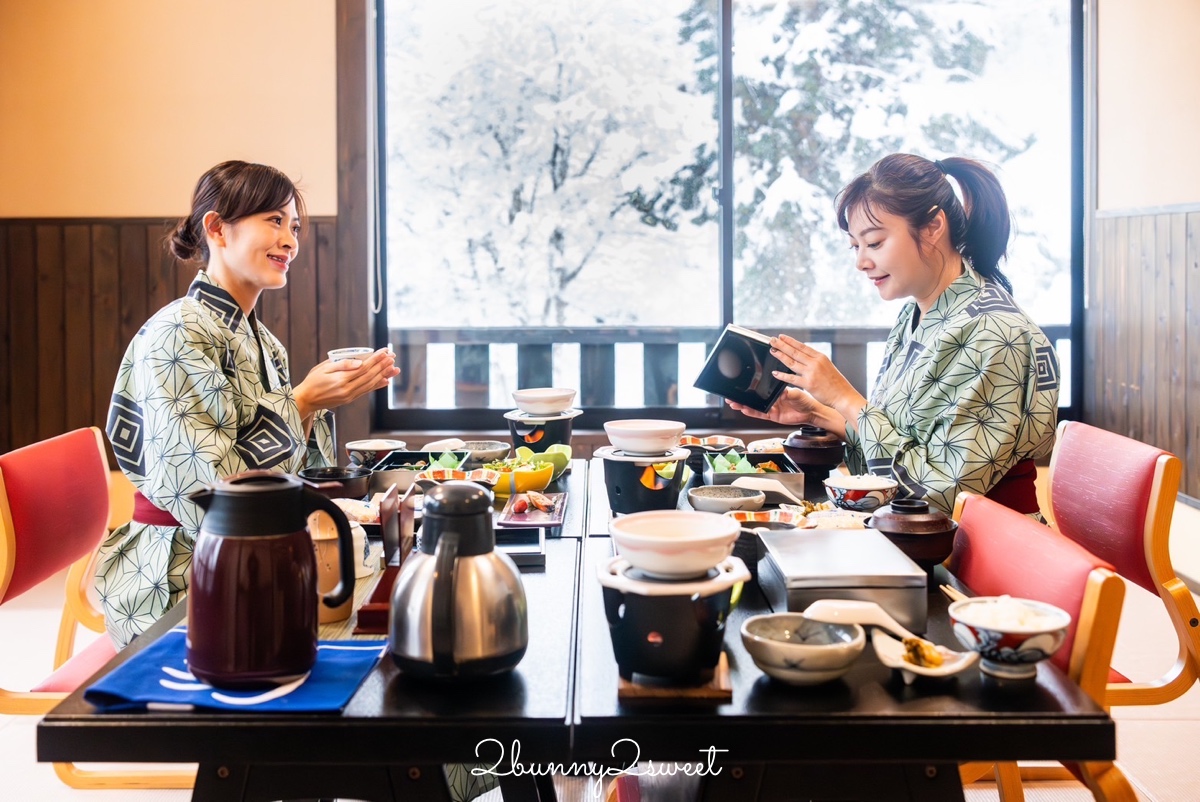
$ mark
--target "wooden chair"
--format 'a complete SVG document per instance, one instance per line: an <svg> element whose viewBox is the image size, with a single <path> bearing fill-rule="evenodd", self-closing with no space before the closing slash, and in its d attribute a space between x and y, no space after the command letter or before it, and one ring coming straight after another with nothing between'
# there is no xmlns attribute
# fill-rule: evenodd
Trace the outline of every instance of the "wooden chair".
<svg viewBox="0 0 1200 802"><path fill-rule="evenodd" d="M88 597L95 554L108 529L110 510L110 476L101 431L93 427L77 430L0 455L0 605L12 600L69 567L63 611L56 646L53 674L28 692L0 689L0 713L42 715L77 688L117 653L106 634L76 654L75 639L79 625L104 634L104 618ZM80 770L72 764L55 764L55 771L66 784L76 788L192 788L195 771L100 772Z"/></svg>
<svg viewBox="0 0 1200 802"><path fill-rule="evenodd" d="M1181 475L1181 461L1169 452L1081 422L1065 421L1060 424L1050 466L1050 509L1056 530L1114 566L1118 574L1162 599L1179 641L1178 657L1173 666L1158 679L1134 682L1111 669L1105 695L1106 705L1150 705L1166 703L1184 694L1200 677L1200 614L1191 592L1176 574L1169 553L1170 527Z"/></svg>
<svg viewBox="0 0 1200 802"><path fill-rule="evenodd" d="M954 517L959 524L949 565L951 572L978 595L1008 595L1039 600L1061 607L1073 618L1066 640L1051 660L1099 704L1104 704L1108 674L1125 588L1110 564L1053 530L985 497L961 492L956 502ZM1067 770L1087 785L1097 800L1124 800L1136 802L1136 794L1118 767L1110 762L1067 763ZM1020 773L1013 763L994 766L1001 799L1010 802L1023 799ZM980 764L967 764L961 772L966 783L981 775Z"/></svg>

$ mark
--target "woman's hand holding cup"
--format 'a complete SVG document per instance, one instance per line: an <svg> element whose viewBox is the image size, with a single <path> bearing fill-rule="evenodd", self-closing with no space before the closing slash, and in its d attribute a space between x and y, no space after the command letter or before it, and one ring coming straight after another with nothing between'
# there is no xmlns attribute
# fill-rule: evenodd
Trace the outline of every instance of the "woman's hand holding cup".
<svg viewBox="0 0 1200 802"><path fill-rule="evenodd" d="M332 409L355 400L369 393L386 387L391 379L399 375L400 369L394 365L395 355L388 346L377 350L362 358L351 357L336 360L330 359L315 366L300 384L294 386L294 396L303 419L319 409Z"/></svg>

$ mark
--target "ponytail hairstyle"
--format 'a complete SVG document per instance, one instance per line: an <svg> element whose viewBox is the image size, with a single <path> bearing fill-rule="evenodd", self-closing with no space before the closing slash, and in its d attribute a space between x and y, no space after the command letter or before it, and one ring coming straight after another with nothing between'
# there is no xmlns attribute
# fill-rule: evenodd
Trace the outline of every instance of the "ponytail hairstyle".
<svg viewBox="0 0 1200 802"><path fill-rule="evenodd" d="M878 161L867 171L850 182L837 196L837 219L841 230L849 232L849 214L860 207L871 221L875 221L876 209L904 218L920 250L919 231L933 219L939 209L946 213L951 246L961 254L984 279L998 284L1011 294L1011 283L999 268L999 261L1005 257L1011 228L1010 215L1004 191L993 173L977 161L957 157L934 161L910 154L891 154ZM962 193L961 203L950 184L949 176L957 181Z"/></svg>
<svg viewBox="0 0 1200 802"><path fill-rule="evenodd" d="M292 180L274 167L240 161L226 161L211 168L201 176L194 189L191 212L179 221L169 239L169 247L174 256L183 261L194 260L208 262L209 251L203 226L204 217L210 211L216 211L223 222L232 223L249 216L283 208L294 198L300 220L306 219L303 200Z"/></svg>

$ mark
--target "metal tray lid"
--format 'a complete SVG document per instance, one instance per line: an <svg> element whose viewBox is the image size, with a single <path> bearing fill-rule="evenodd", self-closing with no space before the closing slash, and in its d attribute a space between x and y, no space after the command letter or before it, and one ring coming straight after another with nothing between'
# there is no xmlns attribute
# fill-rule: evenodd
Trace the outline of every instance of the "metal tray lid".
<svg viewBox="0 0 1200 802"><path fill-rule="evenodd" d="M926 573L878 530L838 530L804 529L759 532L769 560L774 562L789 589L798 588L888 587L889 588L926 587Z"/></svg>

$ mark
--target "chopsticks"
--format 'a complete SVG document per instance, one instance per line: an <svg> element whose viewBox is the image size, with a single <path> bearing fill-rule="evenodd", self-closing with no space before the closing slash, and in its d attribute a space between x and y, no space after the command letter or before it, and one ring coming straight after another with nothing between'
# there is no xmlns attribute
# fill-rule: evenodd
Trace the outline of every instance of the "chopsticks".
<svg viewBox="0 0 1200 802"><path fill-rule="evenodd" d="M969 598L968 596L957 589L947 584L940 584L940 590L952 601L960 601Z"/></svg>

